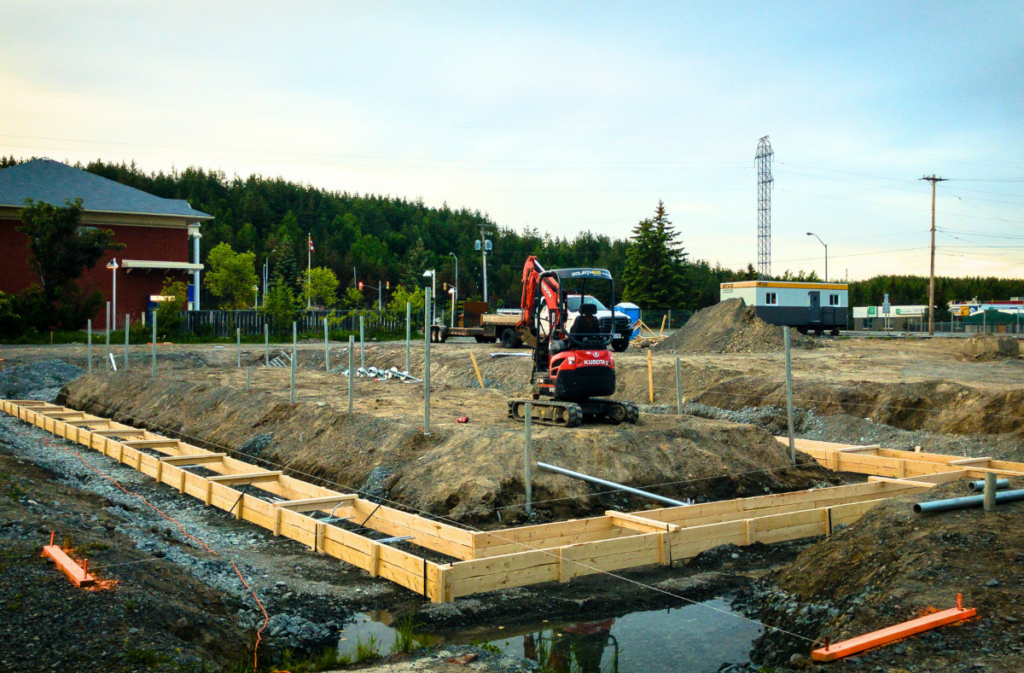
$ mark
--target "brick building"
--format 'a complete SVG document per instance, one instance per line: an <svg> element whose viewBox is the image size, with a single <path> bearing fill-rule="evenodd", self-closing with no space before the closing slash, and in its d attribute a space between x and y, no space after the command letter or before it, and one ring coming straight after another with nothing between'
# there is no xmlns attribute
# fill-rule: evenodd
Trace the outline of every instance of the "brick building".
<svg viewBox="0 0 1024 673"><path fill-rule="evenodd" d="M26 198L63 207L68 200L83 199L82 225L110 229L116 241L125 244L124 248L100 259L94 267L84 273L79 282L84 290L98 290L117 307L115 326L123 326L125 313L136 322L151 305L151 297L159 295L165 279L192 281L197 288L202 267L199 263L199 226L212 216L191 208L186 200L165 199L53 160L36 159L0 171L0 292L17 293L40 281L29 263L27 237L16 229L20 224L19 211L25 206ZM93 325L101 330L105 327L105 309L93 318ZM113 256L119 267L115 270L106 268ZM190 263L190 237L193 243L193 258ZM112 292L116 273L116 299Z"/></svg>

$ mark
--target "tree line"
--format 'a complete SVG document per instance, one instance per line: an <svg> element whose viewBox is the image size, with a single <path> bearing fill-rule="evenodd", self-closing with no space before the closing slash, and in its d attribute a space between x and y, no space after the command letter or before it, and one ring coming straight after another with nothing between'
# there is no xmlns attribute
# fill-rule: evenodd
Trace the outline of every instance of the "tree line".
<svg viewBox="0 0 1024 673"><path fill-rule="evenodd" d="M148 173L131 164L96 161L77 167L164 198L183 199L216 219L202 225L201 260L207 267L203 291L204 306L239 308L255 303L252 285L259 284L262 265L268 262L274 281L266 299L284 312L299 310L308 303L358 309L377 305L377 283L385 286L385 305L400 288L411 296L424 284L423 270L436 269L439 289L454 283L457 256L460 299L482 298L481 253L475 249L482 232L494 245L487 258L489 300L495 308L519 306L522 266L528 256L536 255L547 268L600 267L609 269L616 280L618 297L647 309L699 309L718 302L720 283L757 278L752 263L738 271L689 256L682 235L700 223L674 224L660 200L651 216L637 221L626 239L584 231L573 237L557 237L530 227L520 231L498 225L480 210L427 207L422 200L327 190L276 178L254 175L244 178L198 168ZM22 301L22 311L32 311L35 322L77 330L98 299L71 285L59 289L45 280L32 301ZM893 304L927 304L927 277L887 275L850 283L850 306L879 304L887 291ZM1024 280L989 278L939 278L935 294L940 307L952 299L1024 297ZM37 253L45 256L47 231L41 228L42 214L60 223L59 212L25 211L40 243L31 248L33 267L40 271ZM306 281L307 235L314 243L312 284ZM817 274L786 271L778 278L814 281ZM113 243L94 241L83 260L95 259L97 247ZM19 163L14 157L0 159L0 169ZM47 311L56 304L68 304L68 310Z"/></svg>

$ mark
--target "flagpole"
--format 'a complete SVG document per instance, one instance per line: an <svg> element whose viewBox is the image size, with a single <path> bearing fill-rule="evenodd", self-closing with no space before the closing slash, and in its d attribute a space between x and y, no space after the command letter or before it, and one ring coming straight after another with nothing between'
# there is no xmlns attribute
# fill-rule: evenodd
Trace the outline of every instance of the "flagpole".
<svg viewBox="0 0 1024 673"><path fill-rule="evenodd" d="M311 282L311 256L312 248L311 233L308 232L308 244L307 255L308 259L307 266L307 310L311 309L311 296L310 292L311 290L310 286Z"/></svg>

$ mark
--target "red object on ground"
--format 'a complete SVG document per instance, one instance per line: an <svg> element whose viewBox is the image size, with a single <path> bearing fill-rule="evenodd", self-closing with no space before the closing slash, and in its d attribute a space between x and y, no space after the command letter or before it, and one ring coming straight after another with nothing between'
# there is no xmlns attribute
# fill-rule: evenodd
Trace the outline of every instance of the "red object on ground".
<svg viewBox="0 0 1024 673"><path fill-rule="evenodd" d="M463 424L468 423L469 420L467 416L462 416L464 417L458 417L457 419L457 423Z"/></svg>
<svg viewBox="0 0 1024 673"><path fill-rule="evenodd" d="M475 653L468 653L459 657L455 657L449 658L445 660L446 663L455 664L464 666L477 659L478 655Z"/></svg>
<svg viewBox="0 0 1024 673"><path fill-rule="evenodd" d="M96 581L94 577L88 574L87 569L88 560L82 568L73 560L58 546L53 544L53 533L51 533L51 544L44 546L42 554L54 560L60 570L78 587L89 586L94 585Z"/></svg>
<svg viewBox="0 0 1024 673"><path fill-rule="evenodd" d="M932 614L818 649L812 652L812 658L817 661L833 661L882 645L975 616L977 610L973 608L967 609L962 608L962 595L957 596L957 607Z"/></svg>

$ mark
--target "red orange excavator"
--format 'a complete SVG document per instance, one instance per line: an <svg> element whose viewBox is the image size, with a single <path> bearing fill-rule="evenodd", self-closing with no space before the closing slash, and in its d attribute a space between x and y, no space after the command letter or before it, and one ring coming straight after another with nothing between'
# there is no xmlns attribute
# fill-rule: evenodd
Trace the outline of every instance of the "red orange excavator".
<svg viewBox="0 0 1024 673"><path fill-rule="evenodd" d="M616 383L614 359L608 347L616 336L614 319L600 320L596 317L600 303L597 296L605 296L614 306L614 282L608 270L595 268L575 268L546 271L534 256L530 256L524 266L520 321L518 327L523 341L534 348L531 378L532 392L530 400L516 399L509 401L509 417L521 420L525 419L526 403L531 401L531 420L540 424L573 427L581 425L584 421L617 424L624 422L636 423L640 415L636 404L602 398L615 393Z"/></svg>

